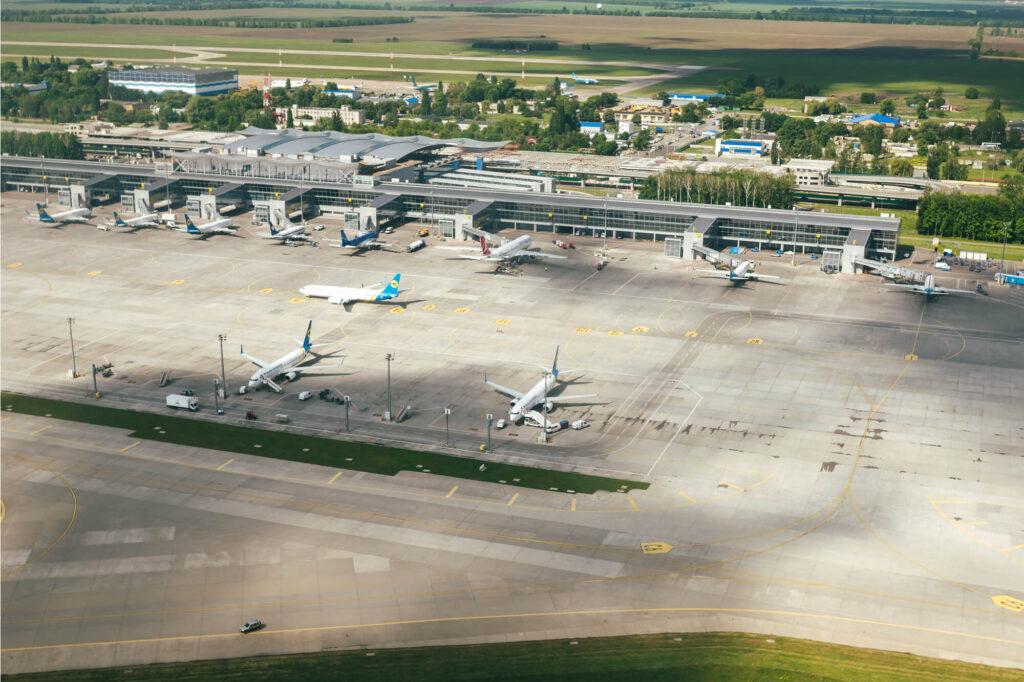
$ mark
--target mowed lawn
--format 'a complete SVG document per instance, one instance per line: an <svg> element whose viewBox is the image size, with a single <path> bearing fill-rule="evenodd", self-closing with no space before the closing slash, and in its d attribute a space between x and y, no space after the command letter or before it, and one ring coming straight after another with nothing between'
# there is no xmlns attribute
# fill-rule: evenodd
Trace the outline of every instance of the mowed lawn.
<svg viewBox="0 0 1024 682"><path fill-rule="evenodd" d="M736 633L687 633L424 648L396 648L131 666L114 668L15 675L10 678L19 682L55 682L71 679L82 682L131 679L141 682L152 680L327 680L368 681L408 679L418 682L452 682L464 680L513 680L524 682L545 680L614 681L633 679L649 681L682 680L689 682L774 682L782 680L873 682L919 682L939 680L985 680L989 682L1020 681L1020 671L788 638ZM239 638L275 637L272 622L267 629Z"/></svg>

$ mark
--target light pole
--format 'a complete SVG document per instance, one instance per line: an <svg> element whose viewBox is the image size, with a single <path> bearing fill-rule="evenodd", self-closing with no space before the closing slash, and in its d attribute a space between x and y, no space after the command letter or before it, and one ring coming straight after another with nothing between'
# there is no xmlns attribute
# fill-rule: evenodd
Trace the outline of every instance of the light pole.
<svg viewBox="0 0 1024 682"><path fill-rule="evenodd" d="M444 410L446 429L446 433L445 444L447 448L450 445L449 430L449 422L451 411L447 406Z"/></svg>
<svg viewBox="0 0 1024 682"><path fill-rule="evenodd" d="M1005 253L1008 230L1011 225L1015 222L1016 216L1016 210L1015 207L1012 216L1015 220L1003 223L1004 229L1004 235L1001 258L1000 273L1004 275L1004 283L1005 281Z"/></svg>
<svg viewBox="0 0 1024 682"><path fill-rule="evenodd" d="M491 452L491 428L493 420L493 414L489 413L486 415L487 423L487 452Z"/></svg>
<svg viewBox="0 0 1024 682"><path fill-rule="evenodd" d="M344 395L343 400L345 407L345 428L347 434L350 430L349 417L350 395Z"/></svg>
<svg viewBox="0 0 1024 682"><path fill-rule="evenodd" d="M96 364L92 364L92 375L94 387L94 396L99 399L101 396L100 391L99 393L98 388L96 376L99 370L98 371L95 365Z"/></svg>
<svg viewBox="0 0 1024 682"><path fill-rule="evenodd" d="M215 406L215 410L216 414L221 415L223 414L223 410L219 406L218 394L220 389L218 379L214 378L213 380L214 394Z"/></svg>
<svg viewBox="0 0 1024 682"><path fill-rule="evenodd" d="M73 337L72 324L75 318L69 317L67 319L69 327L69 333L71 354L72 364L72 378L77 378L78 376L76 366Z"/></svg>
<svg viewBox="0 0 1024 682"><path fill-rule="evenodd" d="M220 389L221 393L221 397L226 397L226 377L224 360L223 345L224 342L227 338L225 334L218 334L218 338L220 343L220 355L222 370L221 385Z"/></svg>
<svg viewBox="0 0 1024 682"><path fill-rule="evenodd" d="M391 402L392 404L391 393L391 376L390 365L394 356L391 352L386 354L387 368L387 410L385 413L385 421L391 421L392 415Z"/></svg>

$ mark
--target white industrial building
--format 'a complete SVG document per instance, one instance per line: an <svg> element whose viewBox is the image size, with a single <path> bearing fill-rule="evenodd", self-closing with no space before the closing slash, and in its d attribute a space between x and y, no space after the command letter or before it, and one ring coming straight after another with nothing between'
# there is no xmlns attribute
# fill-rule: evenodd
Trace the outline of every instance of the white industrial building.
<svg viewBox="0 0 1024 682"><path fill-rule="evenodd" d="M210 95L223 93L238 89L238 70L219 68L211 68L199 69L181 66L173 65L131 69L113 70L108 72L108 84L146 92L155 92L178 91L193 95Z"/></svg>

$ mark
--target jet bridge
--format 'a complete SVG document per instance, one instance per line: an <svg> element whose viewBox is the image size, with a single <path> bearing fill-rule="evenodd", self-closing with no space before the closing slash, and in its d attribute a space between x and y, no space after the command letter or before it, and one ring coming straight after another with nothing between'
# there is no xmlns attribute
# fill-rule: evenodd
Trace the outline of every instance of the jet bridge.
<svg viewBox="0 0 1024 682"><path fill-rule="evenodd" d="M902 283L923 283L926 276L924 272L901 266L894 265L883 261L874 260L861 257L856 257L851 260L856 273L860 274L866 269L875 270L882 277Z"/></svg>

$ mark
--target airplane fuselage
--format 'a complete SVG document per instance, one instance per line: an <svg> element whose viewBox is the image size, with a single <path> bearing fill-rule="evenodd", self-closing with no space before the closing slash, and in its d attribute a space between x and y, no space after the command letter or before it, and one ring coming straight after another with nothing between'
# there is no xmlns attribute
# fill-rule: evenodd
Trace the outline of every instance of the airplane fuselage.
<svg viewBox="0 0 1024 682"><path fill-rule="evenodd" d="M534 407L544 401L545 396L549 394L556 384L556 379L551 373L547 373L543 379L539 381L528 391L518 398L510 401L509 419L514 423L518 423L523 417L523 415Z"/></svg>
<svg viewBox="0 0 1024 682"><path fill-rule="evenodd" d="M248 383L249 388L254 389L258 388L263 384L265 379L269 379L272 381L281 375L286 373L306 357L307 352L301 348L292 351L265 367L260 369L252 375Z"/></svg>

